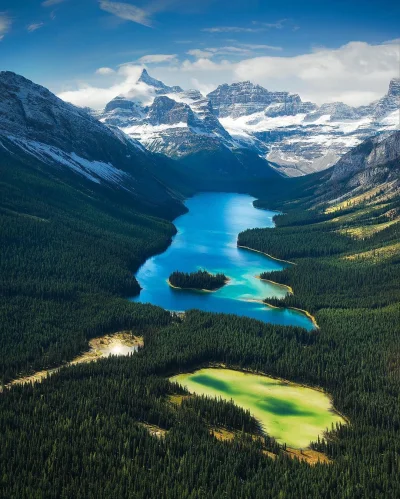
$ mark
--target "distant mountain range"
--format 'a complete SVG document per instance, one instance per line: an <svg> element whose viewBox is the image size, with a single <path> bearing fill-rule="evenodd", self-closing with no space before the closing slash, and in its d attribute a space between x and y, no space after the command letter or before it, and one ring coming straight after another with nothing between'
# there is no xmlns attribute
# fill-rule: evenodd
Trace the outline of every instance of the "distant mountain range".
<svg viewBox="0 0 400 499"><path fill-rule="evenodd" d="M138 81L148 86L154 98L150 105L144 106L137 100L124 96L116 96L105 108L103 112L94 114L104 123L116 126L154 152L158 152L173 158L187 158L204 150L229 152L234 155L240 150L247 149L247 154L255 154L266 161L278 171L289 176L296 176L322 170L332 165L351 148L370 136L399 128L400 79L395 79L390 82L388 93L380 99L367 106L351 107L341 102L324 104L320 106L310 102L303 102L299 95L286 92L271 92L248 81L221 85L206 96L195 90L184 91L181 87L170 87L151 77L144 68Z"/></svg>

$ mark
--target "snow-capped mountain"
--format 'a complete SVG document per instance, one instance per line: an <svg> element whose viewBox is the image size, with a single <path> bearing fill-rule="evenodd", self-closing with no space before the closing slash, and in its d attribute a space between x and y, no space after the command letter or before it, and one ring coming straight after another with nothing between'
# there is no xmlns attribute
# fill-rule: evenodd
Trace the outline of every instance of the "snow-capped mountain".
<svg viewBox="0 0 400 499"><path fill-rule="evenodd" d="M215 114L210 101L197 90L184 91L179 87L170 87L150 76L148 72L144 69L137 83L145 83L149 88L149 95L153 95L154 99L151 105L143 106L138 101L132 100L125 96L118 96L108 103L100 117L101 121L109 125L117 126L131 137L138 140L151 151L165 154L171 157L178 158L204 150L225 146L229 147L233 146L233 141L228 132L223 128Z"/></svg>
<svg viewBox="0 0 400 499"><path fill-rule="evenodd" d="M138 82L147 85L154 100L150 105L144 106L128 96L119 96L110 102L99 116L104 123L116 126L151 150L178 159L185 158L203 151L229 151L234 154L245 149L268 161L277 171L290 176L297 176L325 169L336 163L341 156L368 137L387 131L395 130L399 125L400 80L395 79L390 82L388 94L367 106L352 107L340 102L329 103L318 106L311 102L303 102L299 95L286 92L273 92L247 81L221 85L205 97L197 90L184 91L178 86L171 87L151 77L144 69Z"/></svg>
<svg viewBox="0 0 400 499"><path fill-rule="evenodd" d="M288 109L287 104L290 95L279 95L282 93L262 93L257 87L251 96L247 91L253 87L247 83L221 86L212 99L218 94L217 104L222 111L221 123L236 141L255 149L268 160L276 164L281 171L290 176L296 176L322 170L334 164L342 155L368 137L379 133L399 129L399 119L400 79L395 79L390 82L388 93L383 97L367 106L352 107L340 102L324 104L319 107L310 103L304 103L293 97L294 106ZM281 103L273 102L263 109L268 94L284 99ZM243 91L238 91L239 86L243 86ZM276 107L279 112L274 112Z"/></svg>
<svg viewBox="0 0 400 499"><path fill-rule="evenodd" d="M127 96L118 96L109 103L99 118L105 124L118 126L123 132L139 142L152 152L166 155L181 162L196 182L201 182L210 177L210 185L219 179L223 182L254 177L269 177L278 175L264 158L260 157L258 151L246 147L234 140L220 122L210 100L202 95L198 90L183 91L180 87L170 87L150 76L144 69L137 83L148 85L148 95L154 95L151 104L144 106Z"/></svg>
<svg viewBox="0 0 400 499"><path fill-rule="evenodd" d="M90 189L90 185L96 184L139 200L150 208L158 206L178 204L167 187L154 174L158 168L163 171L162 177L169 166L164 161L160 160L149 152L138 142L124 134L119 128L106 126L83 110L61 100L48 90L20 76L10 72L0 72L0 154L3 162L18 160L44 171L53 176L75 178L74 182L78 182Z"/></svg>
<svg viewBox="0 0 400 499"><path fill-rule="evenodd" d="M310 112L316 109L316 105L310 102L302 102L299 95L286 92L271 92L259 85L254 84L249 81L230 84L225 84L218 86L216 90L210 92L207 96L216 111L217 116L221 118L227 117L236 118L249 115L260 112L264 112L266 116L276 116L291 115Z"/></svg>
<svg viewBox="0 0 400 499"><path fill-rule="evenodd" d="M149 75L146 69L143 69L141 75L138 80L138 83L143 83L153 88L157 94L163 95L169 93L176 93L183 92L182 88L178 86L173 86L171 87L166 85L161 81L154 78Z"/></svg>

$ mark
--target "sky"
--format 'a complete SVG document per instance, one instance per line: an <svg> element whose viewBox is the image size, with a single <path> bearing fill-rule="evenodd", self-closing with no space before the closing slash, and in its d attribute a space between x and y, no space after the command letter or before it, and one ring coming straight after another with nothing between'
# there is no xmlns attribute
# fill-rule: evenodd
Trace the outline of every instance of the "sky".
<svg viewBox="0 0 400 499"><path fill-rule="evenodd" d="M152 76L163 80L166 84L198 89L205 94L223 83L249 80L271 90L290 91L316 103L340 101L356 106L369 103L385 94L391 77L400 77L400 2L381 0L322 1L212 0L0 0L0 70L14 71L48 88L61 97L77 105L101 108L116 95L132 92L145 101L146 95L136 81L144 66Z"/></svg>

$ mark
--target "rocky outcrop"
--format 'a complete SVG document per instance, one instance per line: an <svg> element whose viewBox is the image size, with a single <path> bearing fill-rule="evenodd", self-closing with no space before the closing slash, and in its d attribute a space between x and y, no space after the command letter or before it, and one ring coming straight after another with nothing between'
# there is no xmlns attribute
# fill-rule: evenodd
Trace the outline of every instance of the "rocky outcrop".
<svg viewBox="0 0 400 499"><path fill-rule="evenodd" d="M228 117L236 118L253 114L258 112L265 111L270 107L270 116L288 114L296 114L298 109L302 108L302 103L300 97L296 94L291 94L287 92L271 92L259 85L254 84L249 81L230 84L232 85L225 84L218 86L217 89L209 93L207 97L211 102L218 117ZM307 103L307 108L310 110L317 106ZM272 105L277 105L277 107L271 106Z"/></svg>

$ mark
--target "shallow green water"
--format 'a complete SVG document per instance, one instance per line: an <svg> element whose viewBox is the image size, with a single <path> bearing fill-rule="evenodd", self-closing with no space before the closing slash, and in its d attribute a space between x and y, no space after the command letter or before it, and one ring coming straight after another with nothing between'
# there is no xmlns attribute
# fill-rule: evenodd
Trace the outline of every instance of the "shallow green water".
<svg viewBox="0 0 400 499"><path fill-rule="evenodd" d="M256 209L251 202L255 199L247 195L224 193L204 193L195 196L186 202L189 212L178 218L175 222L178 232L169 248L163 253L147 260L135 276L143 289L132 301L149 302L172 311L183 311L195 308L212 312L234 313L277 324L301 326L309 330L313 328L312 321L300 312L284 309L273 309L266 306L259 301L272 296L281 297L287 293L284 289L256 278L262 271L281 270L288 264L269 258L262 254L237 247L237 235L246 228L272 227L275 212ZM174 271L192 272L202 268L212 273L223 273L231 279L224 287L213 293L174 289L167 285L168 276Z"/></svg>
<svg viewBox="0 0 400 499"><path fill-rule="evenodd" d="M192 373L176 375L169 379L184 386L192 393L214 397L221 397L226 400L233 400L239 406L249 410L254 417L260 421L265 431L280 443L286 443L289 447L302 448L308 447L311 441L315 441L327 429L331 429L333 423L344 421L338 414L333 411L329 397L323 392L265 376L226 369L212 368L205 368Z"/></svg>

